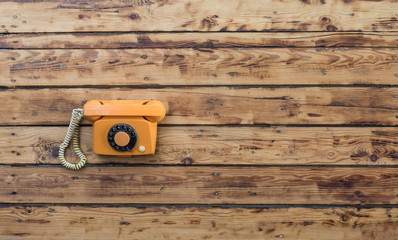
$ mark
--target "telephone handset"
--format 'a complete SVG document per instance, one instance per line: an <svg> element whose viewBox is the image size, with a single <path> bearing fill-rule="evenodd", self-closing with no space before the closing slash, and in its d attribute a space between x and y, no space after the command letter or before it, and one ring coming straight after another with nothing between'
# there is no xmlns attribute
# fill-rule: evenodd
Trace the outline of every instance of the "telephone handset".
<svg viewBox="0 0 398 240"><path fill-rule="evenodd" d="M157 123L165 117L166 111L165 106L160 101L154 100L90 100L84 105L83 109L74 109L66 137L59 150L59 157L62 164L66 167L73 170L78 170L86 163L86 159L79 147L79 123L83 116L87 120L93 123L93 153L101 155L108 155L125 156L154 154L156 145ZM75 164L67 162L64 157L65 150L69 144L72 137L73 139L73 145L76 153L80 159L79 163Z"/></svg>

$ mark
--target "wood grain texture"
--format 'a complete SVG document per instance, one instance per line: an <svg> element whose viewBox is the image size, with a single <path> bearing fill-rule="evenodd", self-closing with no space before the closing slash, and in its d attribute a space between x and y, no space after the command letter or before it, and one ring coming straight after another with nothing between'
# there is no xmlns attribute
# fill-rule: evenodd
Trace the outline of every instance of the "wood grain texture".
<svg viewBox="0 0 398 240"><path fill-rule="evenodd" d="M309 124L394 125L398 123L397 111L398 107L398 88L338 87L273 88L251 87L194 87L133 89L133 88L62 88L40 89L9 89L0 91L0 101L7 104L0 109L0 119L1 125L69 125L72 109L81 107L85 101L92 99L156 99L165 103L167 111L166 117L160 124Z"/></svg>
<svg viewBox="0 0 398 240"><path fill-rule="evenodd" d="M50 33L0 34L0 48L5 49L100 49L133 48L208 48L245 47L397 47L398 33L394 32L218 32L200 33L196 32L174 33L155 33L150 32L146 33Z"/></svg>
<svg viewBox="0 0 398 240"><path fill-rule="evenodd" d="M271 0L253 1L231 0L222 0L215 3L211 0L194 1L188 0L149 0L113 1L109 0L99 1L85 1L83 5L78 1L63 0L59 1L47 0L32 1L8 0L0 4L0 12L5 13L0 16L0 32L8 33L25 32L61 32L106 31L394 31L398 29L396 11L398 4L395 0L375 1L345 1L335 0L327 1L321 0L281 1Z"/></svg>
<svg viewBox="0 0 398 240"><path fill-rule="evenodd" d="M89 164L108 164L112 163L133 164L162 164L171 165L175 164L192 165L214 164L243 165L299 165L369 165L382 166L398 164L398 130L394 128L370 128L366 127L356 128L328 128L320 127L316 128L282 127L227 127L191 126L189 127L159 127L156 155L125 158L95 155L92 151L92 127L82 127L81 136L81 148L86 155ZM1 127L0 132L0 154L1 164L59 164L58 151L67 131L67 127ZM66 155L69 161L78 162L78 159L70 148Z"/></svg>
<svg viewBox="0 0 398 240"><path fill-rule="evenodd" d="M125 167L87 167L78 171L73 171L60 167L0 167L0 202L17 203L126 203L170 204L321 204L398 204L398 174L395 168L370 168L313 167L307 168L297 167L192 167Z"/></svg>
<svg viewBox="0 0 398 240"><path fill-rule="evenodd" d="M215 49L204 48L202 49L153 49L131 50L108 50L98 49L76 50L8 50L0 51L0 70L2 74L0 85L9 87L18 86L72 86L121 85L135 86L140 85L270 85L337 84L345 85L360 84L389 84L396 85L398 81L398 49L348 49L344 48L324 49L273 48Z"/></svg>
<svg viewBox="0 0 398 240"><path fill-rule="evenodd" d="M397 208L372 208L368 209L352 208L262 208L257 207L249 208L189 207L115 207L63 206L26 206L12 206L0 208L0 223L3 227L0 231L0 236L6 239L24 239L28 238L45 239L80 239L84 234L84 239L240 239L268 239L279 238L297 240L317 240L321 238L326 240L345 239L357 240L368 239L396 239L398 232L397 228L398 212Z"/></svg>
<svg viewBox="0 0 398 240"><path fill-rule="evenodd" d="M0 239L307 239L398 239L398 209L389 207L398 206L398 129L398 4L397 0L205 0L201 1L181 0L5 0L0 3L0 119ZM58 148L66 133L72 109L80 107L89 99L159 99L167 105L167 116L158 129L157 155L129 158L97 156L92 151L92 128L86 120L82 124L82 149L87 155L89 164L80 171L69 171L58 164ZM67 153L68 159L77 160L70 148Z"/></svg>

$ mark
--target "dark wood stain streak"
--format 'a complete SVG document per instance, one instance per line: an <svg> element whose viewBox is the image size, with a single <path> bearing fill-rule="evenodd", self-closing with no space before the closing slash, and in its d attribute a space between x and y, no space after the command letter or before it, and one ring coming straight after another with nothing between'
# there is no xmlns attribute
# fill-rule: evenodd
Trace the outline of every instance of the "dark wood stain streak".
<svg viewBox="0 0 398 240"><path fill-rule="evenodd" d="M22 236L20 237L25 236L29 236L33 234L28 233L24 233L20 232L22 233L13 233L10 235L15 236Z"/></svg>
<svg viewBox="0 0 398 240"><path fill-rule="evenodd" d="M18 219L17 222L20 223L28 223L32 224L37 223L42 224L51 223L51 221L42 219L25 219L27 220Z"/></svg>
<svg viewBox="0 0 398 240"><path fill-rule="evenodd" d="M218 47L222 48L231 47L240 47L244 48L251 47L362 47L395 47L397 36L392 33L356 33L352 32L348 33L315 33L297 32L275 33L242 33L240 34L227 32L222 34L218 33L209 33L204 38L202 33L140 33L136 34L128 33L66 33L50 35L41 33L35 34L0 35L0 47L5 49L20 48L44 48L48 49L71 48L100 48L104 49L111 48L207 48ZM296 21L295 23L300 30L304 30L310 25L307 23L301 23ZM329 23L330 19L324 16L322 22ZM228 28L222 28L221 31L226 31ZM328 25L323 25L325 29Z"/></svg>

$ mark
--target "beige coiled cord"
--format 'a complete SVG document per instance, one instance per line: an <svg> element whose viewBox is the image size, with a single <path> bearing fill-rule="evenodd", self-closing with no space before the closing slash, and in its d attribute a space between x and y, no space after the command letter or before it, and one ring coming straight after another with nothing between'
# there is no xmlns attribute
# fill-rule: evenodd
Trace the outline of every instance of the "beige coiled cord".
<svg viewBox="0 0 398 240"><path fill-rule="evenodd" d="M71 120L68 129L66 136L63 142L60 146L59 151L59 158L62 165L69 169L73 170L77 170L83 167L86 162L86 158L85 156L80 149L79 144L79 123L83 116L83 109L73 109ZM80 159L80 162L76 164L71 163L65 160L65 151L69 144L72 137L73 137L73 147L75 152Z"/></svg>

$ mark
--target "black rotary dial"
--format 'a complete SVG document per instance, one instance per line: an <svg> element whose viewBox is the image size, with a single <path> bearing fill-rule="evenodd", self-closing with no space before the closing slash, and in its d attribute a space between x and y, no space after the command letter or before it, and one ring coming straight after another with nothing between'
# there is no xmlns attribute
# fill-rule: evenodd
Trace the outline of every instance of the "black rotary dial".
<svg viewBox="0 0 398 240"><path fill-rule="evenodd" d="M130 152L135 146L137 142L137 134L134 128L128 124L123 123L119 123L114 125L109 129L107 136L107 139L110 146L115 150L119 152Z"/></svg>

